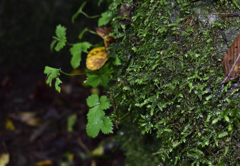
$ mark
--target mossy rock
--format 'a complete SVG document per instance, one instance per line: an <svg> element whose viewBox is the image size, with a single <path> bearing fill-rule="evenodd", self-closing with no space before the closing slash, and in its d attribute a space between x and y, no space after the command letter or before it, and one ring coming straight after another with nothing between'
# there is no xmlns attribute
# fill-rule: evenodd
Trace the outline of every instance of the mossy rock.
<svg viewBox="0 0 240 166"><path fill-rule="evenodd" d="M131 1L124 1L132 6L131 23L126 25L120 24L118 15L112 22L113 33L118 42L111 46L110 56L118 57L122 64L115 69L114 84L110 89L109 94L115 110L114 115L121 125L119 133L119 138L126 155L126 165L221 165L238 165L240 162L239 158L240 154L239 149L240 144L239 139L240 132L239 128L240 110L239 79L231 81L225 84L220 84L224 76L221 61L235 37L239 34L240 25L239 16L233 16L226 13L237 13L240 8L240 3L235 0L230 1L220 0L197 1L187 0L143 0L135 3ZM115 0L109 8L117 14L123 1Z"/></svg>

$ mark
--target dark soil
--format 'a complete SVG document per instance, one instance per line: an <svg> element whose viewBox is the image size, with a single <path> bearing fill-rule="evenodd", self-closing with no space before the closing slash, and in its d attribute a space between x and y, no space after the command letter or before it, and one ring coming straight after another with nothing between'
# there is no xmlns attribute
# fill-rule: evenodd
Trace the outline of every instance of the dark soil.
<svg viewBox="0 0 240 166"><path fill-rule="evenodd" d="M0 149L0 154L6 153L10 153L10 166L31 166L35 165L39 162L38 166L53 165L59 166L64 163L69 166L94 166L94 164L98 166L122 166L124 159L123 153L117 149L114 140L114 135L105 135L101 134L95 139L87 136L86 129L88 107L86 104L86 99L90 94L90 87L84 87L82 84L85 76L70 78L65 78L62 85L62 92L59 93L45 84L45 76L41 70L38 71L24 72L17 74L0 75ZM73 126L74 132L69 132L67 128L67 118L73 114L77 115L77 123ZM100 145L104 147L105 153L99 156L91 157L89 153ZM26 116L31 114L31 118ZM7 127L10 123L12 127Z"/></svg>

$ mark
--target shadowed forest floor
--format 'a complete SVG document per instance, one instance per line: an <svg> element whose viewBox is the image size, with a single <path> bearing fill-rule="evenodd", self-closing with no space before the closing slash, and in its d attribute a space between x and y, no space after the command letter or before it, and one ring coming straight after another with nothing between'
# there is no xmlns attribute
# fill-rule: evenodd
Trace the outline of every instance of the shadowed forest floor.
<svg viewBox="0 0 240 166"><path fill-rule="evenodd" d="M0 84L0 149L1 154L6 153L10 153L10 161L9 165L21 166L44 165L55 165L57 166L65 164L71 166L79 165L84 166L94 166L95 163L98 166L122 166L124 159L123 153L117 149L113 140L114 135L106 135L100 134L97 138L93 139L86 135L86 128L88 108L86 104L86 99L90 94L90 88L81 86L85 76L70 78L62 84L62 93L59 93L45 84L45 76L42 71L33 71L29 73L6 75L1 75ZM104 155L89 157L88 153L97 148L101 142L105 142L109 140L104 147L105 151ZM77 115L77 121L73 128L73 132L68 132L67 119L70 115ZM112 144L111 148L107 148L108 144Z"/></svg>

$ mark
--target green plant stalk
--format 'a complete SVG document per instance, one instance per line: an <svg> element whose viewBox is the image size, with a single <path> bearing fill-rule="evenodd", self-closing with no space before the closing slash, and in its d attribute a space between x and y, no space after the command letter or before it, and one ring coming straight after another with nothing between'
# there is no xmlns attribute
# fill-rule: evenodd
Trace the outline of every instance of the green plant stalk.
<svg viewBox="0 0 240 166"><path fill-rule="evenodd" d="M87 73L87 72L75 74L71 74L64 72L60 69L59 68L59 72L60 72L66 75L70 76L83 75Z"/></svg>
<svg viewBox="0 0 240 166"><path fill-rule="evenodd" d="M127 112L126 114L119 118L119 121L124 120L124 118L131 112Z"/></svg>
<svg viewBox="0 0 240 166"><path fill-rule="evenodd" d="M96 32L88 29L86 30L93 34L98 35Z"/></svg>
<svg viewBox="0 0 240 166"><path fill-rule="evenodd" d="M82 11L79 13L81 13L88 18L91 18L89 19L100 17L102 15L89 16L84 12Z"/></svg>

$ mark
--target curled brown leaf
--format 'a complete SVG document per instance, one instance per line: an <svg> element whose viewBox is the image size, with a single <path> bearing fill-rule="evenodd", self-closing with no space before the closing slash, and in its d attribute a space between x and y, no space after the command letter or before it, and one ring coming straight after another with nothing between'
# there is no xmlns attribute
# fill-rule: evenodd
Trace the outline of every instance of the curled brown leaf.
<svg viewBox="0 0 240 166"><path fill-rule="evenodd" d="M224 74L225 76L223 81L221 82L222 84L228 82L230 80L232 80L240 77L240 68L239 70L240 64L240 33L235 39L231 46L228 50L223 59L222 64L224 70Z"/></svg>
<svg viewBox="0 0 240 166"><path fill-rule="evenodd" d="M110 45L111 44L115 42L115 39L111 36L105 37L111 33L111 28L109 27L96 27L95 29L99 36L103 38L105 47L108 48Z"/></svg>

